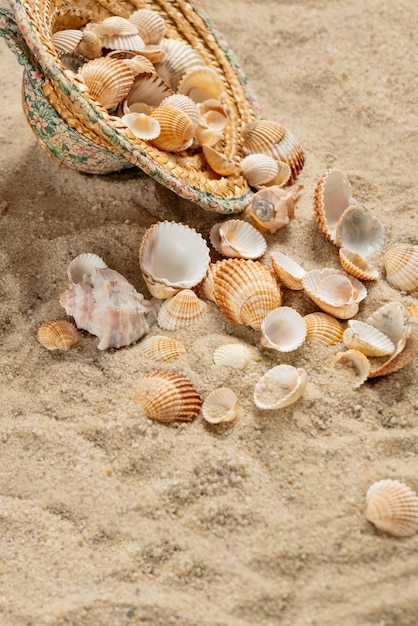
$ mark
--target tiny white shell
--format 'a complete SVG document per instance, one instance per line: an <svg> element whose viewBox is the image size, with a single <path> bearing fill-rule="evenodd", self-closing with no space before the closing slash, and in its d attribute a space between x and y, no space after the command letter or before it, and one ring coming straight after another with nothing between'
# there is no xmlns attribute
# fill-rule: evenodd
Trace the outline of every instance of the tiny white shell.
<svg viewBox="0 0 418 626"><path fill-rule="evenodd" d="M366 506L365 515L366 519L375 525L377 529L397 537L403 537L410 536L418 532L418 495L410 487L398 480L385 479L374 483L369 488L366 495Z"/></svg>
<svg viewBox="0 0 418 626"><path fill-rule="evenodd" d="M213 358L215 364L228 367L232 367L238 369L245 369L251 361L259 361L259 355L253 348L245 344L237 343L229 343L231 344L226 344L219 347L214 351Z"/></svg>
<svg viewBox="0 0 418 626"><path fill-rule="evenodd" d="M263 235L249 223L239 219L231 219L224 222L214 224L210 232L210 240L214 248L221 254L228 257L254 259L261 257L264 253L267 247L267 243Z"/></svg>
<svg viewBox="0 0 418 626"><path fill-rule="evenodd" d="M255 386L254 391L254 402L258 408L268 410L273 410L286 407L294 403L303 395L307 382L307 372L302 368L296 368L290 365L285 364L281 364L270 369L263 375Z"/></svg>
<svg viewBox="0 0 418 626"><path fill-rule="evenodd" d="M236 395L231 388L222 387L212 391L207 397L203 403L201 410L204 419L209 423L216 424L233 421L236 417L238 412L238 401Z"/></svg>
<svg viewBox="0 0 418 626"><path fill-rule="evenodd" d="M274 349L283 352L288 352L293 351L302 345L306 338L307 330L303 317L292 307L282 306L270 312L264 319L261 325L261 343L264 347Z"/></svg>
<svg viewBox="0 0 418 626"><path fill-rule="evenodd" d="M393 342L383 333L369 324L356 320L350 320L348 323L348 328L344 331L342 339L347 348L357 349L367 356L373 356L375 357L388 355L393 353L395 349Z"/></svg>

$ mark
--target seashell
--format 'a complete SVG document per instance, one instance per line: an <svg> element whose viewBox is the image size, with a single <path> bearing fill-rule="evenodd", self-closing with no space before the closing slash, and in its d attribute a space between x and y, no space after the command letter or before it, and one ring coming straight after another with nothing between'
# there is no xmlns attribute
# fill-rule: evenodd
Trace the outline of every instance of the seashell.
<svg viewBox="0 0 418 626"><path fill-rule="evenodd" d="M302 290L303 288L302 279L305 273L304 269L287 255L280 252L273 252L270 257L273 269L281 284L292 290Z"/></svg>
<svg viewBox="0 0 418 626"><path fill-rule="evenodd" d="M165 330L176 330L187 327L195 323L205 314L207 306L206 303L199 299L197 295L189 289L184 289L164 301L159 310L157 320L158 325Z"/></svg>
<svg viewBox="0 0 418 626"><path fill-rule="evenodd" d="M149 115L160 123L161 131L157 138L151 141L157 148L171 152L177 152L186 149L190 146L195 135L195 129L193 124L188 115L176 107L169 105L164 105L160 104Z"/></svg>
<svg viewBox="0 0 418 626"><path fill-rule="evenodd" d="M196 127L196 138L195 140L197 144L203 147L203 145L213 147L219 143L223 139L224 135L222 131L218 131L208 127L201 124ZM235 165L232 170L233 172L237 172Z"/></svg>
<svg viewBox="0 0 418 626"><path fill-rule="evenodd" d="M79 42L77 46L76 51L87 59L92 60L101 56L102 50L102 43L98 35L94 31L89 29L85 29Z"/></svg>
<svg viewBox="0 0 418 626"><path fill-rule="evenodd" d="M262 321L269 312L281 305L282 301L282 293L270 270L258 261L239 259L227 259L220 264L214 276L213 280L215 301L222 314L231 322L250 326L256 330L260 330Z"/></svg>
<svg viewBox="0 0 418 626"><path fill-rule="evenodd" d="M67 274L70 284L87 283L92 284L91 278L96 269L105 269L107 266L103 259L99 256L93 253L83 253L73 259L68 266L67 270Z"/></svg>
<svg viewBox="0 0 418 626"><path fill-rule="evenodd" d="M95 25L93 30L101 40L103 48L107 48L111 50L127 50L140 51L145 47L145 43L138 31L135 25L125 18L117 16L112 16L104 19L101 23Z"/></svg>
<svg viewBox="0 0 418 626"><path fill-rule="evenodd" d="M80 68L79 73L85 84L91 97L98 101L101 105L107 109L113 109L127 96L134 82L134 75L132 71L123 61L106 57L102 57L87 62Z"/></svg>
<svg viewBox="0 0 418 626"><path fill-rule="evenodd" d="M202 150L206 160L209 165L214 171L222 176L227 176L231 175L238 174L240 170L239 165L234 161L207 144L202 144Z"/></svg>
<svg viewBox="0 0 418 626"><path fill-rule="evenodd" d="M407 327L403 339L400 341L396 350L389 360L384 363L370 372L369 378L373 378L389 374L398 371L410 363L413 358L418 354L418 319L413 317L408 319Z"/></svg>
<svg viewBox="0 0 418 626"><path fill-rule="evenodd" d="M240 163L242 174L247 181L249 185L256 188L268 183L277 176L279 168L277 160L267 154L253 153L243 158Z"/></svg>
<svg viewBox="0 0 418 626"><path fill-rule="evenodd" d="M152 44L146 44L144 48L138 52L143 56L148 59L151 63L156 64L164 60L165 56L165 52L161 46Z"/></svg>
<svg viewBox="0 0 418 626"><path fill-rule="evenodd" d="M323 312L314 312L303 316L307 331L306 339L311 342L325 346L329 346L334 345L342 341L344 327L342 323L333 316Z"/></svg>
<svg viewBox="0 0 418 626"><path fill-rule="evenodd" d="M406 309L400 302L389 302L377 309L372 315L367 318L366 322L384 334L394 344L396 352L402 349L404 345L408 330L408 318Z"/></svg>
<svg viewBox="0 0 418 626"><path fill-rule="evenodd" d="M342 214L337 223L335 237L337 245L358 254L361 257L365 258L383 246L385 242L385 231L384 226L372 211L361 205L350 205Z"/></svg>
<svg viewBox="0 0 418 626"><path fill-rule="evenodd" d="M335 270L331 268L326 268L322 270L313 270L305 273L302 280L305 291L314 302L324 311L331 314L340 319L348 319L355 316L359 309L359 303L367 296L367 291L363 284L355 278L339 270Z"/></svg>
<svg viewBox="0 0 418 626"><path fill-rule="evenodd" d="M376 280L379 278L379 274L378 270L369 265L366 260L361 257L355 252L343 247L339 249L339 256L341 264L345 271L356 278L361 281L366 280Z"/></svg>
<svg viewBox="0 0 418 626"><path fill-rule="evenodd" d="M142 55L135 55L129 58L124 58L122 59L130 68L133 72L136 78L141 75L141 76L145 75L150 76L155 76L155 70L154 66L151 61Z"/></svg>
<svg viewBox="0 0 418 626"><path fill-rule="evenodd" d="M359 387L368 379L370 372L370 363L366 355L355 349L350 349L346 351L341 351L337 353L331 362L330 367L335 367L336 364L345 363L350 367L355 368L357 376L357 379L354 385L354 389Z"/></svg>
<svg viewBox="0 0 418 626"><path fill-rule="evenodd" d="M226 344L219 347L214 351L213 358L214 363L221 366L230 367L243 370L248 366L251 361L259 361L259 355L253 348L245 344L239 343L229 343L231 344Z"/></svg>
<svg viewBox="0 0 418 626"><path fill-rule="evenodd" d="M152 111L154 107L152 107L144 103L132 103L129 107L126 98L121 104L121 111L118 111L122 118L124 114L125 115L132 113L139 113L144 115L149 116Z"/></svg>
<svg viewBox="0 0 418 626"><path fill-rule="evenodd" d="M418 291L418 245L402 244L397 244L386 251L383 261L386 274L386 279L390 285L400 290L410 293Z"/></svg>
<svg viewBox="0 0 418 626"><path fill-rule="evenodd" d="M140 9L133 12L128 18L131 23L134 24L145 43L150 44L159 44L165 35L166 25L164 20L157 11L146 9Z"/></svg>
<svg viewBox="0 0 418 626"><path fill-rule="evenodd" d="M155 335L151 337L148 337L141 341L140 346L143 355L147 358L160 361L168 361L186 352L185 346L179 341L167 336L161 335Z"/></svg>
<svg viewBox="0 0 418 626"><path fill-rule="evenodd" d="M245 127L243 136L244 138L242 151L244 156L256 153L263 153L273 157L279 161L283 161L288 164L291 170L291 175L288 182L292 184L299 174L303 167L305 159L304 151L292 133L288 130L276 122L267 120L256 120Z"/></svg>
<svg viewBox="0 0 418 626"><path fill-rule="evenodd" d="M58 54L58 57L61 63L69 70L75 73L78 73L79 69L86 63L88 62L88 59L79 54L75 52L66 52Z"/></svg>
<svg viewBox="0 0 418 626"><path fill-rule="evenodd" d="M52 43L57 53L58 54L75 51L77 47L83 36L83 32L78 29L66 29L55 32L51 35Z"/></svg>
<svg viewBox="0 0 418 626"><path fill-rule="evenodd" d="M160 77L155 74L147 74L137 75L126 99L126 104L129 110L133 110L133 105L139 103L148 105L154 108L160 105L165 98L173 93L171 89Z"/></svg>
<svg viewBox="0 0 418 626"><path fill-rule="evenodd" d="M244 213L262 232L266 232L273 233L289 224L290 220L294 218L294 210L295 204L303 189L303 185L296 185L287 190L282 189L278 186L273 186L259 190L254 195L251 203Z"/></svg>
<svg viewBox="0 0 418 626"><path fill-rule="evenodd" d="M202 405L202 416L208 423L215 424L230 422L236 418L238 411L238 401L236 395L231 388L222 387L214 390L207 396Z"/></svg>
<svg viewBox="0 0 418 626"><path fill-rule="evenodd" d="M238 219L230 219L221 223L217 223L211 228L210 235L210 240L214 248L221 254L228 257L256 259L262 256L266 250L267 246L266 240L260 232L248 223Z"/></svg>
<svg viewBox="0 0 418 626"><path fill-rule="evenodd" d="M198 109L203 123L206 127L219 132L223 132L228 122L228 112L225 106L217 99L209 99L197 104Z"/></svg>
<svg viewBox="0 0 418 626"><path fill-rule="evenodd" d="M210 263L209 249L206 242L200 234L189 226L180 223L164 221L158 222L149 228L145 233L140 246L139 255L139 263L147 285L152 295L161 299L169 297L181 289L190 289L202 282Z"/></svg>
<svg viewBox="0 0 418 626"><path fill-rule="evenodd" d="M151 140L157 138L161 131L159 122L150 116L143 113L130 112L130 113L123 115L121 119L135 136L143 140Z"/></svg>
<svg viewBox="0 0 418 626"><path fill-rule="evenodd" d="M291 175L291 170L288 164L283 161L277 161L278 170L276 176L272 179L263 185L263 187L269 187L276 186L281 187L289 183Z"/></svg>
<svg viewBox="0 0 418 626"><path fill-rule="evenodd" d="M81 334L73 323L69 321L61 319L44 322L37 331L37 337L40 344L49 350L61 350L66 351L75 346L79 345L81 341Z"/></svg>
<svg viewBox="0 0 418 626"><path fill-rule="evenodd" d="M416 303L407 308L406 312L409 318L410 317L414 317L414 318L418 317L418 303Z"/></svg>
<svg viewBox="0 0 418 626"><path fill-rule="evenodd" d="M222 83L215 70L207 67L197 67L186 72L181 79L177 89L178 93L186 95L191 98L194 102L199 103L209 99L217 99L222 95L224 88Z"/></svg>
<svg viewBox="0 0 418 626"><path fill-rule="evenodd" d="M214 302L215 300L213 288L213 282L214 276L217 270L222 263L222 261L217 261L217 262L209 264L207 271L203 279L195 288L195 292L201 297L210 300Z"/></svg>
<svg viewBox="0 0 418 626"><path fill-rule="evenodd" d="M414 535L418 530L418 497L417 493L401 481L389 479L385 479L374 483L370 486L366 494L366 503L365 516L368 521L375 525L376 529L397 537L404 537Z"/></svg>
<svg viewBox="0 0 418 626"><path fill-rule="evenodd" d="M303 344L306 338L307 331L305 323L302 316L295 310L291 307L283 306L272 311L263 319L261 326L261 343L264 347L274 349L283 352L290 352L295 350Z"/></svg>
<svg viewBox="0 0 418 626"><path fill-rule="evenodd" d="M180 422L191 422L198 414L202 405L201 397L191 382L185 377L181 375L164 371L156 371L146 375L136 383L134 394L134 403L140 405L149 419L165 423Z"/></svg>
<svg viewBox="0 0 418 626"><path fill-rule="evenodd" d="M173 91L177 92L179 83L182 77L191 69L205 66L205 62L201 56L188 44L179 40L170 38L166 38L161 42L161 46L165 52L165 56L162 62L157 63L155 67L158 75L162 77L167 84L169 84Z"/></svg>
<svg viewBox="0 0 418 626"><path fill-rule="evenodd" d="M90 324L90 320L94 309L95 303L93 296L93 292L92 285L83 282L70 285L70 288L60 295L59 300L61 306L65 309L66 313L74 318L77 328L82 329L88 329Z"/></svg>
<svg viewBox="0 0 418 626"><path fill-rule="evenodd" d="M395 349L393 342L384 334L374 327L366 323L356 320L349 320L348 327L344 332L342 339L347 348L358 350L367 356L372 356L376 357L388 355L393 353Z"/></svg>
<svg viewBox="0 0 418 626"><path fill-rule="evenodd" d="M181 110L189 117L193 124L195 128L199 125L201 120L199 110L195 102L194 102L187 96L180 94L173 94L164 98L164 99L160 104L173 106Z"/></svg>
<svg viewBox="0 0 418 626"><path fill-rule="evenodd" d="M346 209L353 203L352 190L349 182L342 172L336 169L328 169L318 182L315 189L313 201L315 218L318 225L321 231L329 241L336 244L336 229L338 221Z"/></svg>
<svg viewBox="0 0 418 626"><path fill-rule="evenodd" d="M307 382L307 372L302 368L296 368L290 365L285 364L281 364L270 369L262 376L255 386L254 391L254 402L258 408L268 410L274 410L288 406L294 403L303 395Z"/></svg>

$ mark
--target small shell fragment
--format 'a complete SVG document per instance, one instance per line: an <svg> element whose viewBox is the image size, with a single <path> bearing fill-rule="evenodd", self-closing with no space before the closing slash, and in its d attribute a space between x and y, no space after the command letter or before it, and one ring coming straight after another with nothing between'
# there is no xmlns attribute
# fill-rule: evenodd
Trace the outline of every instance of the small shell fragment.
<svg viewBox="0 0 418 626"><path fill-rule="evenodd" d="M339 254L340 262L345 271L356 278L361 281L377 280L379 277L379 273L377 269L373 267L363 258L356 253L343 247L339 249Z"/></svg>
<svg viewBox="0 0 418 626"><path fill-rule="evenodd" d="M72 322L62 319L46 321L40 326L37 333L37 337L40 344L49 350L59 350L66 351L80 344L81 340L81 334Z"/></svg>
<svg viewBox="0 0 418 626"><path fill-rule="evenodd" d="M162 335L155 335L145 339L140 343L140 347L144 356L150 359L160 361L168 361L186 352L184 344L174 338Z"/></svg>
<svg viewBox="0 0 418 626"><path fill-rule="evenodd" d="M417 493L401 481L389 479L385 479L374 483L369 488L366 494L366 503L365 516L368 521L374 524L377 529L396 537L403 537L410 536L418 532L418 497Z"/></svg>
<svg viewBox="0 0 418 626"><path fill-rule="evenodd" d="M230 422L236 418L238 411L238 401L236 395L231 388L222 387L212 391L206 398L204 401L201 409L203 418L208 422L212 424L216 424Z"/></svg>
<svg viewBox="0 0 418 626"><path fill-rule="evenodd" d="M270 369L262 376L255 386L254 391L254 402L258 408L268 410L274 410L286 407L294 403L303 395L307 382L307 372L302 368L296 368L290 365L285 364L281 364Z"/></svg>
<svg viewBox="0 0 418 626"><path fill-rule="evenodd" d="M393 353L395 349L393 342L383 333L369 324L356 320L349 320L348 327L344 332L343 337L343 341L347 348L358 350L367 356L378 357L388 355Z"/></svg>

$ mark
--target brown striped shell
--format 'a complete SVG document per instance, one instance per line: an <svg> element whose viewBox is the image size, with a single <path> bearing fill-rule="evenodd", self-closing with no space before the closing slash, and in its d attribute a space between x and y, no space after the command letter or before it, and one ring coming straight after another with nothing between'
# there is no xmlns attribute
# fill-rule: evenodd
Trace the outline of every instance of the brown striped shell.
<svg viewBox="0 0 418 626"><path fill-rule="evenodd" d="M361 281L377 280L379 277L379 273L377 269L373 267L363 258L357 253L343 247L339 249L339 254L340 262L345 271L356 278Z"/></svg>
<svg viewBox="0 0 418 626"><path fill-rule="evenodd" d="M187 327L195 323L205 314L207 306L206 303L199 299L197 295L190 289L183 289L168 299L165 300L158 311L157 323L163 329L172 331Z"/></svg>
<svg viewBox="0 0 418 626"><path fill-rule="evenodd" d="M62 319L58 319L45 322L40 326L37 333L37 337L40 344L49 350L59 350L66 351L80 344L81 340L81 334L72 322Z"/></svg>
<svg viewBox="0 0 418 626"><path fill-rule="evenodd" d="M107 109L113 109L126 98L134 82L134 75L132 71L123 61L106 57L101 57L85 63L80 69L79 74L87 87L89 95Z"/></svg>
<svg viewBox="0 0 418 626"><path fill-rule="evenodd" d="M195 128L191 120L188 115L176 107L169 105L165 105L161 104L150 113L151 117L159 122L161 131L157 137L150 142L161 150L172 152L178 152L187 149L191 144L195 135Z"/></svg>
<svg viewBox="0 0 418 626"><path fill-rule="evenodd" d="M169 361L186 352L185 346L179 341L171 337L160 335L154 335L141 341L140 346L142 354L147 358L159 361Z"/></svg>
<svg viewBox="0 0 418 626"><path fill-rule="evenodd" d="M178 422L191 422L198 414L202 405L202 399L192 383L185 376L165 371L156 371L145 375L136 383L134 393L134 403L141 407L149 419L165 423Z"/></svg>
<svg viewBox="0 0 418 626"><path fill-rule="evenodd" d="M344 331L344 327L342 323L330 314L323 312L314 312L303 316L307 331L307 341L325 346L330 346L341 342Z"/></svg>
<svg viewBox="0 0 418 626"><path fill-rule="evenodd" d="M279 252L273 252L270 257L273 269L281 284L292 290L302 290L303 286L302 279L306 271L301 266L288 256L286 254Z"/></svg>
<svg viewBox="0 0 418 626"><path fill-rule="evenodd" d="M401 481L389 479L385 479L374 483L370 486L366 494L366 502L365 517L370 522L379 530L397 537L403 537L410 536L418 532L418 497L417 493Z"/></svg>

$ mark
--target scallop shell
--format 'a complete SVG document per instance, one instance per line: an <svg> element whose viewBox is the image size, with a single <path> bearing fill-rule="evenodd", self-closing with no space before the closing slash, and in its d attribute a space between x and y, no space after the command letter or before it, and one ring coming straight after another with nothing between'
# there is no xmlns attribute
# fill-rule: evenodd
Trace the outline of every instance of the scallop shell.
<svg viewBox="0 0 418 626"><path fill-rule="evenodd" d="M370 209L360 205L350 205L342 214L337 223L335 237L337 245L358 254L361 257L365 258L383 246L385 242L385 232L384 225Z"/></svg>
<svg viewBox="0 0 418 626"><path fill-rule="evenodd" d="M403 348L408 330L408 316L405 307L399 302L389 302L378 308L372 315L367 318L366 322L387 336L394 345L397 352Z"/></svg>
<svg viewBox="0 0 418 626"><path fill-rule="evenodd" d="M339 249L339 256L341 264L345 271L356 278L361 281L376 280L379 278L379 273L377 269L368 264L368 262L356 253L343 247Z"/></svg>
<svg viewBox="0 0 418 626"><path fill-rule="evenodd" d="M282 301L282 293L270 270L258 261L239 259L228 259L222 262L216 272L213 280L215 301L222 314L231 322L250 326L256 330L260 330L262 321L269 312L281 305Z"/></svg>
<svg viewBox="0 0 418 626"><path fill-rule="evenodd" d="M176 330L187 327L195 323L205 314L207 306L206 303L199 299L197 295L189 289L184 289L164 301L159 310L157 320L158 325L165 330Z"/></svg>
<svg viewBox="0 0 418 626"><path fill-rule="evenodd" d="M140 266L149 290L155 297L163 299L169 297L181 289L191 289L202 281L208 269L210 261L209 249L203 237L194 229L181 223L163 221L155 224L146 231L141 242L139 253Z"/></svg>
<svg viewBox="0 0 418 626"><path fill-rule="evenodd" d="M141 341L140 346L143 355L147 358L160 361L169 361L186 352L185 346L179 341L167 336L161 335L155 335Z"/></svg>
<svg viewBox="0 0 418 626"><path fill-rule="evenodd" d="M307 331L303 318L297 311L290 307L282 306L270 312L263 320L261 326L261 343L264 347L274 349L281 352L290 352L295 350L303 344L306 338Z"/></svg>
<svg viewBox="0 0 418 626"><path fill-rule="evenodd" d="M315 189L313 201L315 218L318 225L321 231L329 241L336 244L336 229L338 221L346 209L353 203L352 190L349 182L342 172L336 169L330 169L323 174L318 182Z"/></svg>
<svg viewBox="0 0 418 626"><path fill-rule="evenodd" d="M214 263L210 263L207 271L204 278L194 289L198 296L215 302L215 298L213 288L213 280L216 272L222 263L222 261L217 261Z"/></svg>
<svg viewBox="0 0 418 626"><path fill-rule="evenodd" d="M244 138L242 151L244 156L256 153L263 153L273 157L279 161L283 161L288 164L291 170L291 175L288 182L292 184L299 174L303 167L305 159L304 151L299 143L291 132L276 122L267 120L257 120L247 125L244 131Z"/></svg>
<svg viewBox="0 0 418 626"><path fill-rule="evenodd" d="M221 366L230 367L243 370L248 366L251 361L259 361L259 355L253 348L245 344L239 343L229 343L231 344L226 344L219 347L214 351L213 358L214 363Z"/></svg>
<svg viewBox="0 0 418 626"><path fill-rule="evenodd" d="M86 62L80 69L79 74L87 87L89 95L96 100L107 109L113 109L126 98L134 82L134 75L132 71L123 61L106 57L103 57Z"/></svg>
<svg viewBox="0 0 418 626"><path fill-rule="evenodd" d="M68 70L77 74L79 70L84 64L88 62L86 58L76 52L66 52L58 54L58 57L63 66Z"/></svg>
<svg viewBox="0 0 418 626"><path fill-rule="evenodd" d="M134 403L141 406L146 415L150 419L165 423L180 422L191 422L198 414L202 405L202 399L193 385L187 378L181 375L164 371L156 371L146 375L136 383L134 394Z"/></svg>
<svg viewBox="0 0 418 626"><path fill-rule="evenodd" d="M415 534L418 530L418 495L410 487L398 480L385 479L374 483L370 486L366 494L366 503L365 516L368 521L374 524L377 529L397 537L405 537Z"/></svg>
<svg viewBox="0 0 418 626"><path fill-rule="evenodd" d="M195 128L188 115L176 107L169 105L165 105L161 104L152 111L150 116L160 123L161 131L157 138L152 140L153 145L162 150L173 152L181 151L190 146L195 134Z"/></svg>
<svg viewBox="0 0 418 626"><path fill-rule="evenodd" d="M341 351L337 353L331 362L330 367L335 367L336 364L345 363L350 367L355 368L357 377L353 388L358 388L366 381L370 374L370 363L366 355L355 349L350 349L346 351Z"/></svg>
<svg viewBox="0 0 418 626"><path fill-rule="evenodd" d="M269 182L278 175L279 168L278 163L273 157L266 154L254 153L243 158L240 163L242 174L250 186L257 188Z"/></svg>
<svg viewBox="0 0 418 626"><path fill-rule="evenodd" d="M92 284L91 278L96 269L103 269L107 267L107 265L101 257L93 253L82 253L73 259L68 266L67 270L67 274L70 284L85 283Z"/></svg>
<svg viewBox="0 0 418 626"><path fill-rule="evenodd" d="M195 102L194 102L187 96L180 94L173 94L168 96L163 100L161 104L173 106L183 111L190 119L195 127L195 128L199 125L201 120L199 110Z"/></svg>
<svg viewBox="0 0 418 626"><path fill-rule="evenodd" d="M151 140L157 138L161 131L159 122L148 115L142 113L130 112L130 113L123 115L121 119L133 134L134 136L143 140Z"/></svg>
<svg viewBox="0 0 418 626"><path fill-rule="evenodd" d="M207 396L202 405L202 415L205 420L210 423L213 424L225 423L233 421L236 417L238 412L238 400L236 395L232 389L226 387L222 387L214 390Z"/></svg>
<svg viewBox="0 0 418 626"><path fill-rule="evenodd" d="M261 233L248 223L238 219L230 219L221 223L217 223L211 228L210 235L210 240L214 248L221 254L228 257L256 259L262 256L266 250L267 246L267 242Z"/></svg>
<svg viewBox="0 0 418 626"><path fill-rule="evenodd" d="M291 258L285 254L280 252L273 252L270 257L273 269L281 284L292 290L302 290L303 286L302 279L305 273L305 270Z"/></svg>
<svg viewBox="0 0 418 626"><path fill-rule="evenodd" d="M393 353L395 349L393 342L384 334L369 324L356 320L349 320L348 327L344 332L342 339L347 348L358 350L367 356L375 356L373 357L385 356Z"/></svg>
<svg viewBox="0 0 418 626"><path fill-rule="evenodd" d="M160 105L166 97L173 94L171 88L158 76L154 74L144 73L140 75L137 75L126 99L126 104L129 110L132 110L132 106L139 103L148 105L152 107L156 107Z"/></svg>
<svg viewBox="0 0 418 626"><path fill-rule="evenodd" d="M136 78L143 75L150 76L155 76L155 69L153 64L147 58L142 55L136 55L129 58L122 59L130 68L133 72Z"/></svg>
<svg viewBox="0 0 418 626"><path fill-rule="evenodd" d="M219 132L223 132L228 122L228 111L224 105L218 99L209 99L197 104L198 109L203 123L206 127Z"/></svg>
<svg viewBox="0 0 418 626"><path fill-rule="evenodd" d="M305 291L314 302L324 311L331 314L340 319L348 319L355 316L359 309L359 303L367 296L367 291L363 284L355 278L341 271L330 268L325 268L322 270L313 270L305 273L302 280Z"/></svg>
<svg viewBox="0 0 418 626"><path fill-rule="evenodd" d="M266 232L273 233L289 224L290 220L294 218L295 214L295 204L303 189L303 185L296 185L286 191L277 185L258 190L254 195L251 203L244 213L246 217L250 219L261 232Z"/></svg>
<svg viewBox="0 0 418 626"><path fill-rule="evenodd" d="M51 38L52 39L52 43L57 53L58 54L75 51L77 47L83 36L83 31L76 29L65 29L54 33Z"/></svg>
<svg viewBox="0 0 418 626"><path fill-rule="evenodd" d="M205 66L205 62L201 56L188 44L180 40L169 38L164 38L161 45L165 53L164 60L156 64L156 71L170 86L172 90L177 92L179 83L182 77L191 69Z"/></svg>
<svg viewBox="0 0 418 626"><path fill-rule="evenodd" d="M302 368L296 368L290 365L285 364L281 364L270 369L262 376L255 386L254 391L254 402L258 408L268 410L274 410L286 407L294 403L303 395L307 382L307 372Z"/></svg>
<svg viewBox="0 0 418 626"><path fill-rule="evenodd" d="M196 128L196 136L195 141L197 145L214 147L223 139L224 135L222 131L218 131L208 127L205 125L199 124ZM235 165L231 167L233 173L237 171ZM217 151L220 155L219 151Z"/></svg>
<svg viewBox="0 0 418 626"><path fill-rule="evenodd" d="M81 341L81 334L73 323L69 321L61 319L44 322L37 331L37 337L40 344L49 350L61 350L66 351L75 346L79 345Z"/></svg>
<svg viewBox="0 0 418 626"><path fill-rule="evenodd" d="M102 43L100 39L97 34L93 30L85 29L83 33L82 37L77 46L76 51L87 59L92 60L101 56L102 50Z"/></svg>
<svg viewBox="0 0 418 626"><path fill-rule="evenodd" d="M178 85L178 93L186 95L191 98L194 102L199 103L209 99L217 99L222 95L224 88L222 83L215 70L207 67L197 67L186 72L181 79Z"/></svg>
<svg viewBox="0 0 418 626"><path fill-rule="evenodd" d="M303 316L307 331L306 339L311 342L326 346L334 345L342 341L344 331L344 327L341 322L331 315L323 312L314 312Z"/></svg>
<svg viewBox="0 0 418 626"><path fill-rule="evenodd" d="M402 244L397 244L386 251L383 261L386 273L386 279L390 285L400 290L410 293L418 291L418 245Z"/></svg>
<svg viewBox="0 0 418 626"><path fill-rule="evenodd" d="M125 50L140 51L145 47L145 43L138 31L135 25L125 18L117 16L110 16L94 26L94 31L101 40L103 47L112 50Z"/></svg>
<svg viewBox="0 0 418 626"><path fill-rule="evenodd" d="M133 12L128 19L137 29L146 44L159 44L165 35L166 25L164 20L157 11L146 9L140 9Z"/></svg>
<svg viewBox="0 0 418 626"><path fill-rule="evenodd" d="M407 329L403 339L398 345L397 349L390 359L370 372L369 378L373 378L390 374L398 371L410 363L413 358L418 354L418 318L413 318L408 318Z"/></svg>
<svg viewBox="0 0 418 626"><path fill-rule="evenodd" d="M206 144L202 144L202 149L204 156L206 160L209 165L214 171L222 176L227 176L237 174L239 173L240 169L237 163L212 147Z"/></svg>

